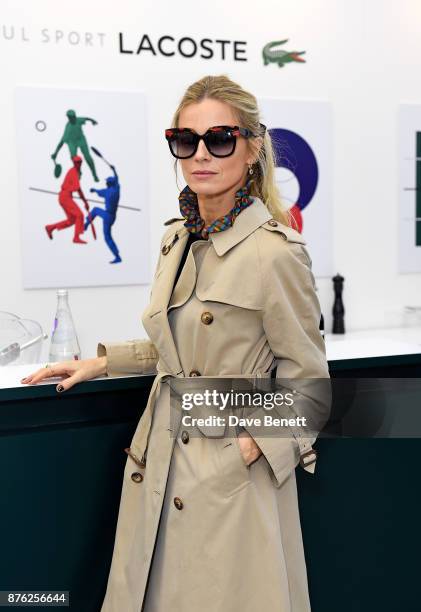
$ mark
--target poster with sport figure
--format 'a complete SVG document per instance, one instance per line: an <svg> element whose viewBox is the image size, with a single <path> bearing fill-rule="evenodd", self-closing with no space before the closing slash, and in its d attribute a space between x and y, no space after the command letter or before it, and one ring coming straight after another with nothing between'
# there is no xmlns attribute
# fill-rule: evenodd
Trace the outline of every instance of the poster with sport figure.
<svg viewBox="0 0 421 612"><path fill-rule="evenodd" d="M28 288L142 284L148 284L151 278L148 237L149 217L148 201L146 100L141 92L116 92L85 90L69 90L21 86L15 89L19 194L22 251L23 287Z"/></svg>

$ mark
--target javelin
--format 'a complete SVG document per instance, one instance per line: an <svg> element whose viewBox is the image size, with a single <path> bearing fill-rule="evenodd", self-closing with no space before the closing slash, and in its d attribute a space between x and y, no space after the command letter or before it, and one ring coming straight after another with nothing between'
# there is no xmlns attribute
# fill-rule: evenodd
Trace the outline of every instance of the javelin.
<svg viewBox="0 0 421 612"><path fill-rule="evenodd" d="M38 192L50 194L57 195L60 193L58 192L52 191L33 187L29 187L29 190L37 191ZM142 209L133 207L121 205L119 203L118 208L123 208L136 211L142 211L140 210ZM104 203L103 200L98 200L89 198L85 198L90 202L102 204ZM79 199L81 199L79 195L72 195L72 198Z"/></svg>

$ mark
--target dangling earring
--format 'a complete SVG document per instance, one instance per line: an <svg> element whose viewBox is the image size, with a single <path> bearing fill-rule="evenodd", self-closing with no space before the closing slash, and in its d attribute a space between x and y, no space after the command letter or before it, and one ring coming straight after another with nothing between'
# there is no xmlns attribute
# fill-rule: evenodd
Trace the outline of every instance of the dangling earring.
<svg viewBox="0 0 421 612"><path fill-rule="evenodd" d="M252 165L253 164L249 164L249 169L248 171L249 175L253 175L254 171Z"/></svg>

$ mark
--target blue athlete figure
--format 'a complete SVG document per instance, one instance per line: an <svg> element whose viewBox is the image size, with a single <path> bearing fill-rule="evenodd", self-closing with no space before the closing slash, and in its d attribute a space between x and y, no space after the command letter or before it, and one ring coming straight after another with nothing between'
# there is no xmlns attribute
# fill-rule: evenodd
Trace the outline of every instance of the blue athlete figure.
<svg viewBox="0 0 421 612"><path fill-rule="evenodd" d="M111 227L115 221L120 195L120 187L117 174L114 166L110 165L114 175L106 179L106 183L107 187L103 189L90 188L90 192L95 192L99 196L105 198L105 210L96 206L90 211L92 222L97 215L103 218L103 226L104 238L108 246L114 255L115 259L108 263L118 263L122 261L117 247L111 235ZM87 215L84 226L85 232L89 225L90 220Z"/></svg>

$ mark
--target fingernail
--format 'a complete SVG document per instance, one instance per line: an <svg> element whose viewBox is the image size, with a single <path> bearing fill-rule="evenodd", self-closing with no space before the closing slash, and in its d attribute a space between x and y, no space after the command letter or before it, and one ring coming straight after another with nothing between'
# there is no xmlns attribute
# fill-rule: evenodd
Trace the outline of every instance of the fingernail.
<svg viewBox="0 0 421 612"><path fill-rule="evenodd" d="M64 388L60 383L56 388L56 389L58 392L62 392L64 389Z"/></svg>
<svg viewBox="0 0 421 612"><path fill-rule="evenodd" d="M28 378L29 377L23 377L25 378L21 379L21 382L25 382Z"/></svg>

